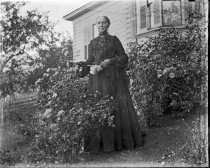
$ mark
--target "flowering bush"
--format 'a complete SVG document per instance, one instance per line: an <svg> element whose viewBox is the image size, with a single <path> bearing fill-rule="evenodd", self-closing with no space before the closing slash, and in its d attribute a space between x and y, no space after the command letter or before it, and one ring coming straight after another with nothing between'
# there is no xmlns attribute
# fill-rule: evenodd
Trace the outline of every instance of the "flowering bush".
<svg viewBox="0 0 210 168"><path fill-rule="evenodd" d="M114 127L114 112L117 105L113 97L109 96L102 96L100 92L92 93L88 92L88 77L78 78L78 71L81 71L81 67L73 63L69 69L62 69L54 68L48 69L43 78L38 81L37 85L45 89L41 89L38 100L39 102L39 126L37 129L37 134L27 155L27 159L32 159L29 161L51 160L67 161L71 161L77 154L83 150L84 140L84 136L92 132L96 132L99 136L100 130L103 126Z"/></svg>
<svg viewBox="0 0 210 168"><path fill-rule="evenodd" d="M134 101L135 107L138 111L142 123L148 121L150 125L154 123L156 117L170 111L176 116L183 117L185 116L187 112L190 112L193 106L200 103L201 86L205 76L204 68L202 65L202 59L201 57L205 50L202 46L203 31L205 31L199 24L200 14L194 15L194 12L193 15L195 22L188 22L184 28L177 28L171 27L159 29L156 34L146 38L140 43L130 43L128 52L130 61L128 73L130 80L130 89Z"/></svg>
<svg viewBox="0 0 210 168"><path fill-rule="evenodd" d="M16 151L12 150L0 150L0 165L4 165L6 168L7 164L8 166L11 165L9 166L15 165L15 163L20 161L20 155L18 155L18 153Z"/></svg>

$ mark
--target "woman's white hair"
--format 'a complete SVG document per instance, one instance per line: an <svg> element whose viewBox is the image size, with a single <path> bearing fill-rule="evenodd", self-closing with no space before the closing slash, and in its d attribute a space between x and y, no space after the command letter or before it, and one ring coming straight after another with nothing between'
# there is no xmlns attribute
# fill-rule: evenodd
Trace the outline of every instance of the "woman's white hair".
<svg viewBox="0 0 210 168"><path fill-rule="evenodd" d="M99 16L98 18L97 16L96 23L98 19L102 17L105 18L109 25L111 24L110 19L106 16Z"/></svg>

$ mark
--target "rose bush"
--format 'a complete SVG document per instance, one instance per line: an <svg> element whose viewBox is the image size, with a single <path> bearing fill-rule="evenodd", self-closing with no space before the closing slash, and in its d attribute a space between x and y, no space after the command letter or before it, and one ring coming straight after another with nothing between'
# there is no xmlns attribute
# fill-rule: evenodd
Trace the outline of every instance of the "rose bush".
<svg viewBox="0 0 210 168"><path fill-rule="evenodd" d="M130 61L128 72L130 79L130 90L137 110L141 121L146 125L146 123L152 125L157 117L157 116L170 112L176 116L183 117L196 105L200 104L201 86L204 81L206 74L204 67L202 64L202 54L204 54L205 50L202 39L203 39L205 30L202 26L201 19L202 17L200 13L188 10L189 18L186 25L182 28L169 27L159 29L154 35L147 37L139 43L130 43L128 53Z"/></svg>
<svg viewBox="0 0 210 168"><path fill-rule="evenodd" d="M78 77L82 72L78 75L78 71L83 67L84 63L75 64L73 62L68 69L64 68L49 68L43 77L36 83L40 88L38 99L38 103L39 109L38 114L38 126L36 135L30 147L27 156L27 160L34 161L52 161L57 160L62 162L71 161L76 158L77 154L83 150L84 141L84 137L91 132L96 132L100 135L100 129L105 126L114 127L114 111L117 105L113 97L109 96L102 96L100 92L92 93L88 93L88 77L80 78Z"/></svg>

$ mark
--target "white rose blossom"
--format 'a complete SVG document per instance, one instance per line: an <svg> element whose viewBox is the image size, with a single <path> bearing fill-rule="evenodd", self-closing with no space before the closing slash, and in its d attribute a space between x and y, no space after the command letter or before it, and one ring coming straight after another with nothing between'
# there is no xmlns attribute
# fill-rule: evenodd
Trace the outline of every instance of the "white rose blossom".
<svg viewBox="0 0 210 168"><path fill-rule="evenodd" d="M94 65L90 67L90 74L95 74L101 71L102 71L102 67L99 65Z"/></svg>
<svg viewBox="0 0 210 168"><path fill-rule="evenodd" d="M44 114L42 115L47 118L51 116L52 112L52 109L46 109Z"/></svg>
<svg viewBox="0 0 210 168"><path fill-rule="evenodd" d="M170 78L175 78L175 75L172 71L169 75Z"/></svg>

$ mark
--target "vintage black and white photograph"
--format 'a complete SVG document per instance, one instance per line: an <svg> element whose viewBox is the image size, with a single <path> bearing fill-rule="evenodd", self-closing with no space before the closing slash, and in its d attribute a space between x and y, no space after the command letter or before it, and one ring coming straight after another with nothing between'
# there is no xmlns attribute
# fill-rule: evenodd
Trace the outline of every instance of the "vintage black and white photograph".
<svg viewBox="0 0 210 168"><path fill-rule="evenodd" d="M25 0L1 0L0 11L0 130L0 168L60 168L83 167L209 167L208 98L208 30L209 0Z"/></svg>

